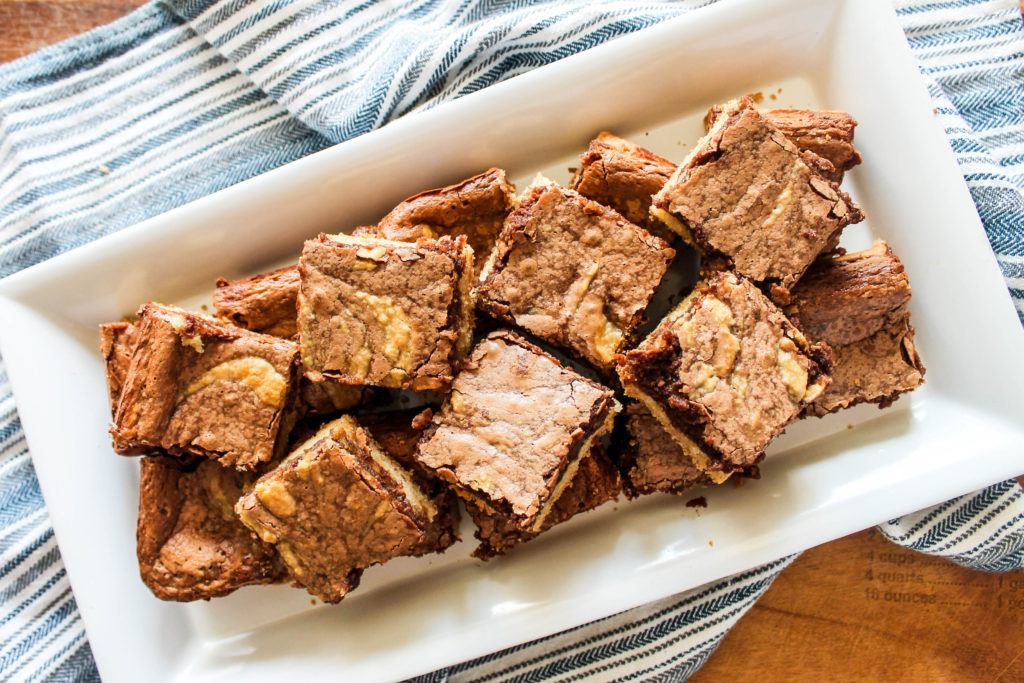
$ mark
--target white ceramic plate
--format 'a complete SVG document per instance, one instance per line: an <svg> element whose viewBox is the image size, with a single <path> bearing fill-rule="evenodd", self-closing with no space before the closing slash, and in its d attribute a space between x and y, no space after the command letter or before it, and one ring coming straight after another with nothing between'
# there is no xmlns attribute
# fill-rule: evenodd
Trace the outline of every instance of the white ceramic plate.
<svg viewBox="0 0 1024 683"><path fill-rule="evenodd" d="M1024 337L969 196L887 0L726 0L718 4L400 121L46 262L0 282L0 342L36 469L100 672L106 681L220 680L244 674L248 681L399 678L441 667L629 608L806 548L1024 472L1024 367L1018 360ZM856 249L884 237L904 261L916 294L911 307L928 384L884 413L869 406L794 425L771 449L760 481L706 492L709 508L697 513L669 495L610 505L569 522L505 558L484 565L469 558L470 541L434 558L403 558L366 572L362 587L338 606L314 606L305 592L285 587L253 587L208 603L183 605L158 602L138 579L135 552L137 462L113 455L105 431L109 419L95 325L131 313L142 301L191 302L208 295L215 276L240 276L295 257L305 236L373 221L403 197L499 165L521 182L540 169L562 181L591 136L603 128L622 133L678 161L701 134L700 119L708 105L757 90L778 95L769 105L847 109L860 120L856 139L866 161L845 182L870 218L847 232L843 243Z"/></svg>

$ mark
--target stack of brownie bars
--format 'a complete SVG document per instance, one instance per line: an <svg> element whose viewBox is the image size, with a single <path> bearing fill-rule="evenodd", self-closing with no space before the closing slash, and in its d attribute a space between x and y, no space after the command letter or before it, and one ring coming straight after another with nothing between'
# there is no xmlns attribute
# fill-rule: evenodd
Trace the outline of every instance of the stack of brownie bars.
<svg viewBox="0 0 1024 683"><path fill-rule="evenodd" d="M442 552L455 542L460 498L477 527L477 558L497 556L585 510L615 498L720 484L734 474L753 476L769 442L793 420L871 401L885 406L923 381L907 309L911 292L902 265L884 243L850 255L837 248L841 230L864 216L838 183L861 159L852 144L855 121L843 112L758 110L749 98L711 109L707 134L680 166L607 132L593 140L568 188L539 176L518 198L500 168L406 199L376 225L307 240L297 265L239 281L217 281L214 317L152 302L143 304L134 320L101 326L117 453L142 457L137 553L143 582L161 599L185 601L224 595L244 585L292 580L326 602L337 602L358 585L363 570L397 556ZM702 280L672 309L642 341L637 331L674 258L677 236L702 256ZM404 392L421 392L431 411L388 410Z"/></svg>

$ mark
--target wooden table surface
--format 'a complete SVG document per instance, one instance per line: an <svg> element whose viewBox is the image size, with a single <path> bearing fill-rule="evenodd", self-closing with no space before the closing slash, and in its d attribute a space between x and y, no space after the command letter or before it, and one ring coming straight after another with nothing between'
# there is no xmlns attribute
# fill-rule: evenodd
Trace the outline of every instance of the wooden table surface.
<svg viewBox="0 0 1024 683"><path fill-rule="evenodd" d="M691 680L703 683L722 680L741 681L897 680L910 681L966 680L973 681L1024 681L1024 571L995 576L976 572L899 548L883 539L877 531L869 530L808 550L786 571L725 639L711 659ZM12 60L55 42L116 19L143 3L136 0L0 0L0 62Z"/></svg>

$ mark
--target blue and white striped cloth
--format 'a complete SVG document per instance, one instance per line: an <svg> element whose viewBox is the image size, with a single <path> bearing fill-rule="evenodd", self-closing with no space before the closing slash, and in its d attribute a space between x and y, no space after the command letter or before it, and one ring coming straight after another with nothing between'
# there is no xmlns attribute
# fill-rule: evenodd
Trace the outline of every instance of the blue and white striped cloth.
<svg viewBox="0 0 1024 683"><path fill-rule="evenodd" d="M418 108L429 107L714 1L565 3L482 0L329 1L167 0L148 4L122 20L0 68L0 277L380 125ZM1024 34L1017 0L899 0L898 11L1023 320L1024 314ZM727 632L793 559L787 558L684 594L427 676L422 680L532 680L567 677L683 679L701 665ZM5 372L0 366L0 678L7 680L89 680L98 678L37 484ZM1016 482L1008 482L883 525L882 531L895 543L990 572L1024 567L1024 495Z"/></svg>

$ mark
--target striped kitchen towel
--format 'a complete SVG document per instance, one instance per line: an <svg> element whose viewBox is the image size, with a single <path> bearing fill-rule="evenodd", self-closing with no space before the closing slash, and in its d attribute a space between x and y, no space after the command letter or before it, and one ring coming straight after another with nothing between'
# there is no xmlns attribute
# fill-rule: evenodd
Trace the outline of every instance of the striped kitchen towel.
<svg viewBox="0 0 1024 683"><path fill-rule="evenodd" d="M565 3L481 0L330 1L170 0L148 4L122 20L0 68L0 277L380 125L419 108L429 107L714 1ZM1022 319L1024 310L1024 36L1017 0L900 0L897 8ZM553 678L682 679L701 665L727 632L793 558L787 558L680 595L423 677L427 680L533 680ZM0 367L0 678L7 680L91 680L97 675L32 468L5 371ZM1024 496L1015 482L1007 482L883 525L882 531L896 543L983 570L998 571L1024 567Z"/></svg>

